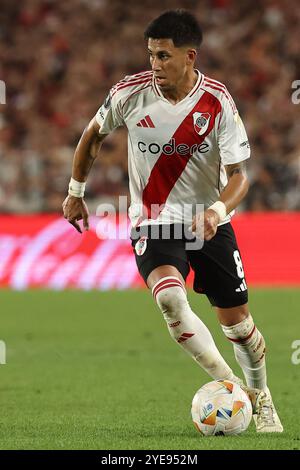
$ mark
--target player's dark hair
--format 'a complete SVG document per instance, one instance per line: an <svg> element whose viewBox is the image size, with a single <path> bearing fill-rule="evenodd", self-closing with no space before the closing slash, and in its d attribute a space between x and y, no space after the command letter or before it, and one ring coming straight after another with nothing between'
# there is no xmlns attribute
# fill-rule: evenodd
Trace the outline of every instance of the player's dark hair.
<svg viewBox="0 0 300 470"><path fill-rule="evenodd" d="M149 24L144 33L145 39L151 38L154 39L172 39L175 47L177 47L192 45L198 48L202 42L202 30L196 18L188 11L181 9L167 11L155 19Z"/></svg>

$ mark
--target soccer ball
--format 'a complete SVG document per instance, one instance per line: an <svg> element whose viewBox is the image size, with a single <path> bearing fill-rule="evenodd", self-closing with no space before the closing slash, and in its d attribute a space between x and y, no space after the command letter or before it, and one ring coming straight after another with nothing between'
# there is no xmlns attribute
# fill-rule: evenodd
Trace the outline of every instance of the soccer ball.
<svg viewBox="0 0 300 470"><path fill-rule="evenodd" d="M197 391L193 399L191 412L193 421L196 428L199 432L206 436L215 435L231 435L238 434L246 430L250 423L252 415L252 406L249 398L239 385L230 381L224 380L210 382L206 384Z"/></svg>

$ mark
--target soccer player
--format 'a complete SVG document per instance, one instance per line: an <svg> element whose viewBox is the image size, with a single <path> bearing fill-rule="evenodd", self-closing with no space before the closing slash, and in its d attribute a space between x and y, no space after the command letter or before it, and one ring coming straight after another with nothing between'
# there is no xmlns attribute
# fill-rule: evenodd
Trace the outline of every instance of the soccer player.
<svg viewBox="0 0 300 470"><path fill-rule="evenodd" d="M105 101L84 131L75 152L68 196L63 203L64 217L81 233L78 220L83 219L83 227L88 230L88 209L83 198L87 176L105 137L118 126L126 126L128 130L128 160L131 200L129 214L133 228L131 238L139 271L162 313L172 338L214 379L226 379L241 383L219 352L207 327L192 310L187 299L185 280L190 270L194 270L194 290L207 296L215 310L225 336L232 342L236 359L243 371L254 408L257 432L282 432L283 428L275 409L267 384L265 360L265 342L249 311L247 286L241 257L230 220L234 210L246 195L248 188L245 161L251 156L246 132L233 100L225 86L194 68L197 52L202 41L202 31L194 16L183 10L164 12L148 26L145 32L151 66L151 70L128 76L112 87ZM178 237L178 228L182 228L182 235ZM203 204L204 210L199 210L199 204Z"/></svg>

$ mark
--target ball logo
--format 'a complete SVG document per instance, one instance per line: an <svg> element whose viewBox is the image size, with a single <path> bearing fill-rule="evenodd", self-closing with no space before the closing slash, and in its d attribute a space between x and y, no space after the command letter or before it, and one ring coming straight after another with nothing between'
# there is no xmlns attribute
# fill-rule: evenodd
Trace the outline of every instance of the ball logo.
<svg viewBox="0 0 300 470"><path fill-rule="evenodd" d="M204 113L196 112L193 114L193 118L194 128L198 135L203 135L206 131L208 128L211 116L209 113Z"/></svg>
<svg viewBox="0 0 300 470"><path fill-rule="evenodd" d="M144 254L146 250L147 246L147 241L148 237L144 236L143 235L138 241L135 246L135 250L138 256L140 256Z"/></svg>

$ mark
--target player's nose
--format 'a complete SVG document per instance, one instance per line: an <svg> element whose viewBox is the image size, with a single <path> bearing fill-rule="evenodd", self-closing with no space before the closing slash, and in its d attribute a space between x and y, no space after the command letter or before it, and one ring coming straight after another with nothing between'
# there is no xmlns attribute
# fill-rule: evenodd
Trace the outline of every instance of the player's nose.
<svg viewBox="0 0 300 470"><path fill-rule="evenodd" d="M152 63L152 70L155 71L160 71L161 69L161 65L159 59L155 58L153 58Z"/></svg>

